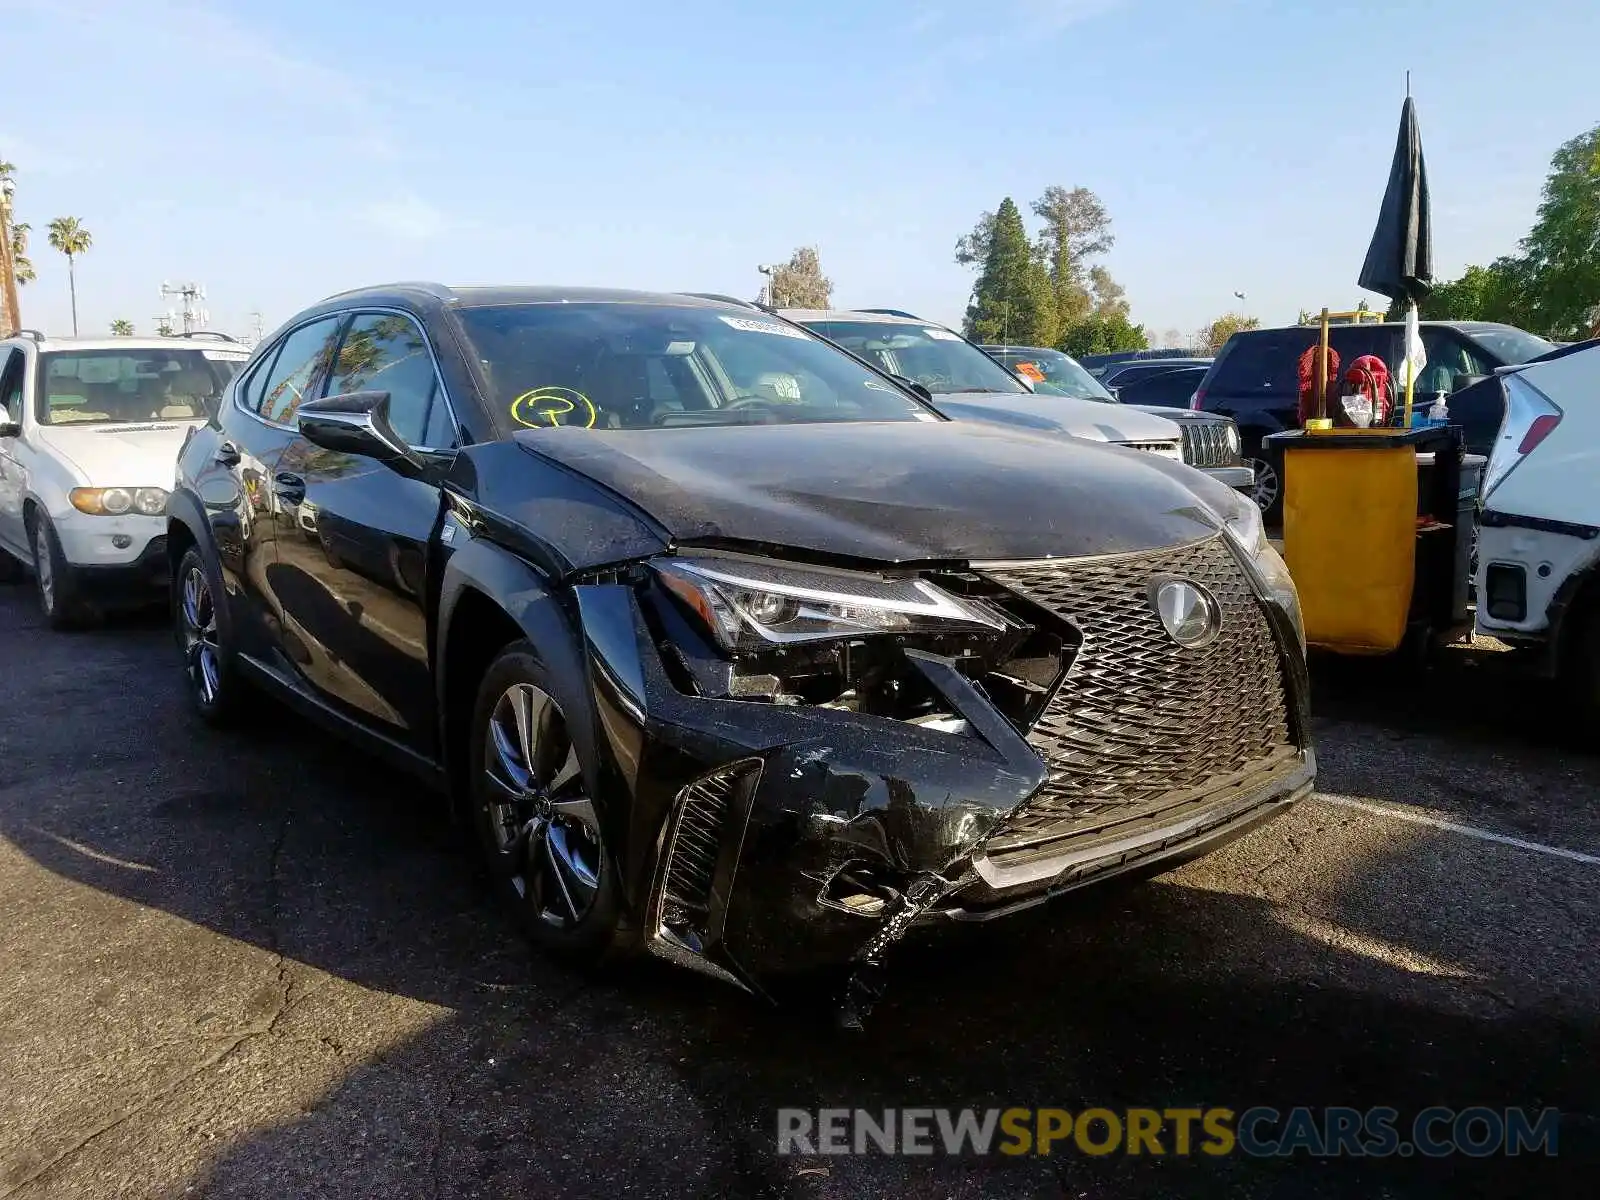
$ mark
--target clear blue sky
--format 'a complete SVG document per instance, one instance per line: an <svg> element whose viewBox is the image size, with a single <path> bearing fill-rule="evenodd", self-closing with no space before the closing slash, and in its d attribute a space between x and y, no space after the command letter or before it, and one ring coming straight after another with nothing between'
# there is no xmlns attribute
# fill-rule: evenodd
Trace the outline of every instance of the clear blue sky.
<svg viewBox="0 0 1600 1200"><path fill-rule="evenodd" d="M1569 0L1346 0L1328 5L1289 0L986 0L982 3L710 0L462 0L278 0L274 4L0 0L7 53L0 156L18 164L18 217L31 222L38 281L23 291L27 323L68 330L66 263L43 243L49 218L76 214L95 236L77 271L84 332L122 315L149 329L161 279L204 281L215 325L244 332L258 309L269 326L335 289L400 278L596 284L756 293L756 265L816 243L841 305L891 305L956 322L972 279L951 257L956 238L1008 193L1024 206L1050 183L1093 188L1112 212L1117 242L1106 262L1151 330L1191 330L1248 294L1247 309L1270 323L1293 319L1298 308L1357 301L1356 277L1389 166L1407 66L1412 69L1433 190L1437 265L1443 275L1510 250L1529 225L1551 152L1599 120L1600 5Z"/></svg>

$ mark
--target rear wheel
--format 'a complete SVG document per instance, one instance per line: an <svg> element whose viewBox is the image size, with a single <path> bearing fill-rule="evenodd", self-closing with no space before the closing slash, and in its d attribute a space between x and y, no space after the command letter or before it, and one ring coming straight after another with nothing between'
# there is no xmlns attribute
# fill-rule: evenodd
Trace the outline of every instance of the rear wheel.
<svg viewBox="0 0 1600 1200"><path fill-rule="evenodd" d="M495 891L529 938L542 948L580 961L600 961L614 948L621 911L616 862L610 852L565 711L543 665L524 641L505 648L490 666L479 689L471 733L471 798L474 830Z"/></svg>
<svg viewBox="0 0 1600 1200"><path fill-rule="evenodd" d="M1260 435L1245 438L1246 452L1242 461L1255 472L1254 498L1268 526L1281 525L1283 492L1281 475L1274 459L1269 457Z"/></svg>

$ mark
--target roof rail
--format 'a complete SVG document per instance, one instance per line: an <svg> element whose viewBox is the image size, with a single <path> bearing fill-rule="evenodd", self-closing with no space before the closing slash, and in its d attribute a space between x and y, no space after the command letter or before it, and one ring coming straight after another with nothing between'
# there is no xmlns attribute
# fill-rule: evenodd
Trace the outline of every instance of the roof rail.
<svg viewBox="0 0 1600 1200"><path fill-rule="evenodd" d="M238 339L219 331L197 330L175 335L184 338L212 338L237 344Z"/></svg>
<svg viewBox="0 0 1600 1200"><path fill-rule="evenodd" d="M36 329L26 328L22 328L14 331L10 336L28 338L36 342L42 342L46 340L46 336L43 332Z"/></svg>
<svg viewBox="0 0 1600 1200"><path fill-rule="evenodd" d="M903 310L892 308L862 308L854 311L893 316L919 321L923 319L913 313Z"/></svg>
<svg viewBox="0 0 1600 1200"><path fill-rule="evenodd" d="M759 307L755 303L725 294L709 292L685 292L680 294L691 297L712 300L736 305L745 308L752 308Z"/></svg>

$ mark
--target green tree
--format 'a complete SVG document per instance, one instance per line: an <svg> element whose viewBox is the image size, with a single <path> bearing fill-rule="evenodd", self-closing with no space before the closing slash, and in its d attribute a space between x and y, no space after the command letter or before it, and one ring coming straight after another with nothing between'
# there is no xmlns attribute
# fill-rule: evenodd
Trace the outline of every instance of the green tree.
<svg viewBox="0 0 1600 1200"><path fill-rule="evenodd" d="M1523 263L1505 256L1486 267L1477 265L1468 266L1460 277L1437 285L1419 304L1419 313L1424 319L1501 321L1521 325L1530 319L1523 301ZM1404 320L1407 306L1399 301L1390 304L1385 315L1389 321Z"/></svg>
<svg viewBox="0 0 1600 1200"><path fill-rule="evenodd" d="M1125 315L1100 316L1092 314L1068 327L1056 344L1058 348L1075 357L1091 354L1112 353L1150 348L1144 325L1131 324Z"/></svg>
<svg viewBox="0 0 1600 1200"><path fill-rule="evenodd" d="M777 267L772 273L770 287L771 304L775 307L788 308L825 309L829 307L833 286L832 282L822 274L819 255L815 247L798 247L787 263Z"/></svg>
<svg viewBox="0 0 1600 1200"><path fill-rule="evenodd" d="M1034 255L1018 206L1007 196L997 209L986 237L986 252L964 324L966 334L977 341L1007 344L1052 345L1058 331L1054 298L1048 273ZM958 243L958 262L962 254L962 243Z"/></svg>
<svg viewBox="0 0 1600 1200"><path fill-rule="evenodd" d="M110 331L113 336L133 336L135 332L134 324L130 320L120 318L110 321Z"/></svg>
<svg viewBox="0 0 1600 1200"><path fill-rule="evenodd" d="M1057 314L1063 326L1069 326L1097 310L1100 293L1114 290L1107 316L1119 302L1126 312L1121 290L1102 267L1091 268L1088 260L1109 250L1114 243L1110 217L1102 201L1088 188L1051 186L1031 206L1033 213L1044 222L1034 247L1037 255L1047 268L1053 289Z"/></svg>
<svg viewBox="0 0 1600 1200"><path fill-rule="evenodd" d="M1532 230L1521 244L1521 273L1529 327L1558 338L1578 338L1588 331L1587 312L1600 300L1600 124L1562 145L1554 154Z"/></svg>
<svg viewBox="0 0 1600 1200"><path fill-rule="evenodd" d="M76 307L75 273L75 259L92 248L92 236L76 217L59 217L50 221L48 238L50 246L67 256L69 267L69 282L74 337L78 335L78 323Z"/></svg>
<svg viewBox="0 0 1600 1200"><path fill-rule="evenodd" d="M30 223L13 223L11 227L11 245L16 279L19 286L36 280L36 270L27 254L28 238L31 228Z"/></svg>
<svg viewBox="0 0 1600 1200"><path fill-rule="evenodd" d="M1245 330L1251 330L1261 328L1259 318L1244 316L1236 313L1222 315L1203 327L1197 334L1195 339L1202 355L1216 355L1234 333Z"/></svg>

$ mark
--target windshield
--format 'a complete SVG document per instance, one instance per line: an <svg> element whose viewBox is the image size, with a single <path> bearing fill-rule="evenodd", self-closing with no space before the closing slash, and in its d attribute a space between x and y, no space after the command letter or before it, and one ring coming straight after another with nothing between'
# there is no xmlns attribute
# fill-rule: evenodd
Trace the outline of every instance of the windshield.
<svg viewBox="0 0 1600 1200"><path fill-rule="evenodd" d="M204 419L215 407L216 398L247 356L243 352L166 347L151 349L91 349L42 353L36 415L41 425L146 423L151 421Z"/></svg>
<svg viewBox="0 0 1600 1200"><path fill-rule="evenodd" d="M602 429L807 422L938 420L937 414L859 364L801 330L761 314L700 307L625 303L539 303L467 307L456 311L487 379L493 404L514 427L575 426Z"/></svg>
<svg viewBox="0 0 1600 1200"><path fill-rule="evenodd" d="M1076 398L1116 404L1116 398L1097 380L1073 358L1062 351L1043 349L1031 349L1026 352L1009 348L998 356L1018 370L1025 364L1030 364L1045 378L1033 389L1038 393L1070 396Z"/></svg>
<svg viewBox="0 0 1600 1200"><path fill-rule="evenodd" d="M920 383L936 394L971 392L1024 393L1028 390L1006 370L954 332L939 327L887 322L816 320L804 324L888 372Z"/></svg>
<svg viewBox="0 0 1600 1200"><path fill-rule="evenodd" d="M1472 339L1501 361L1505 365L1519 365L1547 353L1556 348L1555 343L1513 326L1495 325L1469 327L1466 331Z"/></svg>

